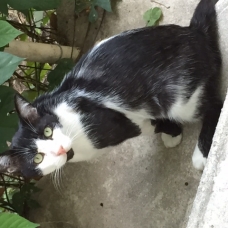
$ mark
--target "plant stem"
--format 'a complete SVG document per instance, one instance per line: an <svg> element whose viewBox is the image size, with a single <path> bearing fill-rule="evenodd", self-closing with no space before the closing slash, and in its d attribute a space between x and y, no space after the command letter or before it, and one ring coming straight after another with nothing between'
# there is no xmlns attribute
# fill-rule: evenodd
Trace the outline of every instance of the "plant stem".
<svg viewBox="0 0 228 228"><path fill-rule="evenodd" d="M8 196L7 189L4 177L2 174L0 174L3 182L4 183L5 193L8 204L10 204L10 201Z"/></svg>
<svg viewBox="0 0 228 228"><path fill-rule="evenodd" d="M17 66L30 68L35 68L35 69L37 68L32 66L20 65L20 64ZM53 71L53 69L50 69L42 68L42 70L46 70Z"/></svg>
<svg viewBox="0 0 228 228"><path fill-rule="evenodd" d="M3 207L0 203L0 207L6 209L4 210L8 210L12 212L15 212L15 210L4 206Z"/></svg>

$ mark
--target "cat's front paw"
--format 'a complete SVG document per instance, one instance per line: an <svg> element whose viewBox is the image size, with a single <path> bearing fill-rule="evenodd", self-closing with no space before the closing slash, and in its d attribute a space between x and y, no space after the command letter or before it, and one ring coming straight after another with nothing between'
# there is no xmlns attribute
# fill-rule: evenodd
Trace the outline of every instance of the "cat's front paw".
<svg viewBox="0 0 228 228"><path fill-rule="evenodd" d="M161 136L161 138L166 148L171 148L176 146L180 144L182 138L182 134L178 135L179 136L174 137L168 134L164 133L162 133Z"/></svg>
<svg viewBox="0 0 228 228"><path fill-rule="evenodd" d="M192 161L194 168L200 171L204 171L203 170L206 164L206 160L208 160L204 157L203 156L203 155L198 146L198 144L197 144L194 151L192 158Z"/></svg>

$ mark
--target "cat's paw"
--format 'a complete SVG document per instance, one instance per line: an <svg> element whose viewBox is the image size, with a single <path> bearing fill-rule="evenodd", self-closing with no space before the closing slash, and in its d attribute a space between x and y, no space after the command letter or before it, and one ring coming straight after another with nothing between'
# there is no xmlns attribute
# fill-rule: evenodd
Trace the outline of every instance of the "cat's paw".
<svg viewBox="0 0 228 228"><path fill-rule="evenodd" d="M182 134L179 135L175 137L172 137L171 135L164 133L162 133L161 136L161 138L166 148L171 148L176 146L180 144L182 138Z"/></svg>
<svg viewBox="0 0 228 228"><path fill-rule="evenodd" d="M204 167L205 167L207 159L204 157L203 156L203 155L198 146L198 143L196 146L192 157L192 161L194 168L200 171L203 171Z"/></svg>

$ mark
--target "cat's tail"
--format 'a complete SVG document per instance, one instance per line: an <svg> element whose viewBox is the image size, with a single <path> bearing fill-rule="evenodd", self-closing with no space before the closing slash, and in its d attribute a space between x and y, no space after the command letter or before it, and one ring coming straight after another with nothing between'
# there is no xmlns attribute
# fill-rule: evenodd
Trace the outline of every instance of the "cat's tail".
<svg viewBox="0 0 228 228"><path fill-rule="evenodd" d="M210 37L210 40L217 43L218 32L217 25L217 18L216 14L215 5L218 1L219 0L200 0L200 1L197 7L196 8L190 23L190 28L195 29L199 31L204 33L206 36Z"/></svg>

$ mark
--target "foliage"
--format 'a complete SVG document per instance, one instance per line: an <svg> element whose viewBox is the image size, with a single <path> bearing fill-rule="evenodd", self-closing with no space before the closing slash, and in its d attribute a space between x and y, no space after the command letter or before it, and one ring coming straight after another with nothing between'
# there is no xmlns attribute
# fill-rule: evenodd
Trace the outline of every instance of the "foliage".
<svg viewBox="0 0 228 228"><path fill-rule="evenodd" d="M73 68L74 64L72 60L70 59L61 59L58 63L58 64L55 69L55 71L50 72L47 77L48 80L50 84L49 85L49 90L53 90L57 85L59 85L63 78L65 74Z"/></svg>
<svg viewBox="0 0 228 228"><path fill-rule="evenodd" d="M2 20L0 20L0 47L2 47L6 45L12 40L19 35L23 33L17 30L13 27L7 22Z"/></svg>
<svg viewBox="0 0 228 228"><path fill-rule="evenodd" d="M1 58L0 65L0 76L1 74L0 81L0 85L2 84L10 78L17 67L19 63L20 64L23 59L14 55L8 53L0 52L0 60Z"/></svg>
<svg viewBox="0 0 228 228"><path fill-rule="evenodd" d="M39 226L40 225L36 224L30 222L22 217L19 216L15 214L5 213L0 213L0 220L1 228L35 228Z"/></svg>
<svg viewBox="0 0 228 228"><path fill-rule="evenodd" d="M0 86L0 121L1 119L0 126L0 133L1 137L0 149L1 152L7 149L8 145L7 147L6 141L10 141L10 140L12 136L15 132L17 125L18 119L16 114L9 114L10 111L13 110L14 106L14 103L13 105L15 91L11 88L6 86Z"/></svg>
<svg viewBox="0 0 228 228"><path fill-rule="evenodd" d="M18 1L12 0L1 0L0 3L0 10L3 14L8 15L8 9L7 4L14 9L23 12L23 13L29 9L33 8L34 9L38 11L43 11L48 10L55 9L60 5L61 1L62 0L22 0ZM94 22L97 18L97 12L95 8L97 6L98 6L104 9L109 12L111 12L111 5L110 0L75 0L75 6L76 4L75 12L78 14L82 12L82 11L86 9L90 9L89 18L90 22Z"/></svg>
<svg viewBox="0 0 228 228"><path fill-rule="evenodd" d="M95 22L97 20L98 16L98 14L95 8L97 6L98 6L104 9L109 12L113 11L111 9L110 0L93 0L90 6L91 7L89 15L89 21L91 22Z"/></svg>
<svg viewBox="0 0 228 228"><path fill-rule="evenodd" d="M0 188L0 212L8 211L15 212L22 216L26 215L26 209L29 208L37 208L41 206L32 198L32 194L40 191L41 189L37 188L34 181L30 181L25 179L22 177L11 176L7 174L0 174L0 186L4 186Z"/></svg>
<svg viewBox="0 0 228 228"><path fill-rule="evenodd" d="M10 0L0 0L0 11L7 16L11 7L22 12L26 15L26 22L18 23L11 21L6 21L5 17L0 18L0 48L4 48L9 42L16 38L23 41L29 39L33 41L52 43L56 42L48 37L46 40L41 33L49 31L45 27L54 12L52 9L58 7L62 0L29 0L31 1L23 0L18 1ZM32 62L27 62L24 64L20 64L23 60L23 59L13 55L4 52L0 52L0 85L6 82L12 82L13 79L17 78L27 89L22 93L31 101L41 93L54 88L59 84L63 77L73 66L72 60L61 60L55 69L52 70L53 67L47 63L44 64ZM111 11L111 7L110 0L75 0L75 11L77 14L86 9L90 9L89 16L90 21L94 22L97 18L96 6L101 7L108 11ZM16 127L16 121L12 121L11 126L4 124L1 120L0 125L0 133L5 132L4 137L0 137L0 152L4 149L6 149L6 138L9 142ZM4 115L3 120L13 118L15 119L15 117L6 116L13 108L12 102L10 102L11 105L6 106L0 105L0 113L5 113L0 115ZM8 89L1 89L0 94L0 99L4 99L4 93L13 95L13 91ZM50 75L48 77L49 86L47 86L46 76L50 71ZM9 99L13 99L11 95ZM38 25L42 27L37 27Z"/></svg>
<svg viewBox="0 0 228 228"><path fill-rule="evenodd" d="M157 25L157 24L161 18L162 16L162 12L160 8L159 7L155 7L153 8L152 8L148 10L144 13L143 18L147 23L147 26L152 26Z"/></svg>
<svg viewBox="0 0 228 228"><path fill-rule="evenodd" d="M0 0L0 136L0 153L8 148L7 142L11 140L13 134L17 127L18 118L14 111L14 105L13 100L16 88L26 98L31 102L40 94L52 89L58 85L66 73L71 70L74 64L71 59L62 59L55 65L51 65L47 63L29 62L22 58L3 52L5 47L14 39L22 41L42 42L51 44L56 43L54 36L55 31L49 26L51 18L55 15L55 9L61 4L62 0ZM41 191L34 185L34 181L26 180L22 177L18 177L0 173L0 223L2 228L38 227L40 225L31 223L20 216L25 216L27 208L36 208L40 206L31 196L33 192ZM111 12L111 7L110 0L71 0L75 2L75 14L78 15L83 11L87 11L89 21L92 22L96 21L98 14L96 10L97 6ZM16 10L20 21L10 20L11 9ZM23 88L19 90L15 85L15 83Z"/></svg>
<svg viewBox="0 0 228 228"><path fill-rule="evenodd" d="M95 22L97 20L98 16L98 14L96 10L96 6L98 6L104 9L109 12L111 12L112 11L111 6L110 0L75 0L75 6L76 4L75 10L76 14L78 14L84 10L89 9L89 21L91 22Z"/></svg>

